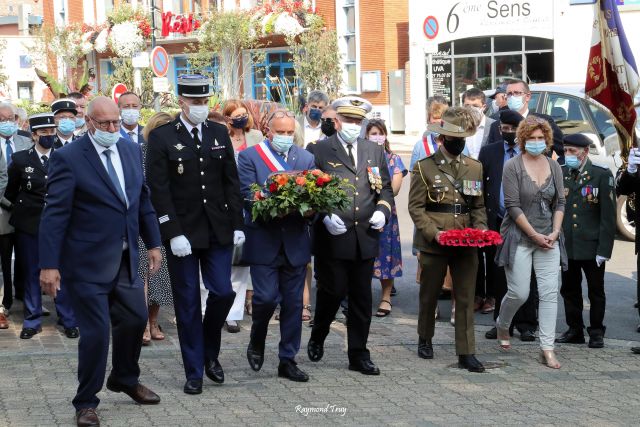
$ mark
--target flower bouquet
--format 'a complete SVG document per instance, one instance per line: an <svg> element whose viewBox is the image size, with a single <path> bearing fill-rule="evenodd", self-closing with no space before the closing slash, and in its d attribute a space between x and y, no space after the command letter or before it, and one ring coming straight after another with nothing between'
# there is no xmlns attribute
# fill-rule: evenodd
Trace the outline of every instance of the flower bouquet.
<svg viewBox="0 0 640 427"><path fill-rule="evenodd" d="M501 244L502 240L501 235L497 232L490 230L482 230L470 228L464 229L457 229L445 231L439 234L438 244L445 246L474 247L482 247Z"/></svg>
<svg viewBox="0 0 640 427"><path fill-rule="evenodd" d="M315 212L326 213L346 209L351 203L351 198L345 189L353 187L348 182L335 176L327 174L317 169L300 171L279 172L269 175L263 187L255 183L250 187L253 194L252 217L253 221L260 219L267 221L279 217L283 217L294 212L298 212L305 217Z"/></svg>

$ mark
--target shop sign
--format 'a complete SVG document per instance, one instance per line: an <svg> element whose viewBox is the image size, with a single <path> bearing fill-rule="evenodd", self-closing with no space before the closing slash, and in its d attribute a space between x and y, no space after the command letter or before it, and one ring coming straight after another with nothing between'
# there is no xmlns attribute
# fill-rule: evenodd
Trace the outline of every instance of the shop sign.
<svg viewBox="0 0 640 427"><path fill-rule="evenodd" d="M168 37L171 35L180 35L185 36L200 28L202 22L195 18L193 14L183 15L175 15L171 12L164 12L162 15L162 22L161 33L162 37Z"/></svg>

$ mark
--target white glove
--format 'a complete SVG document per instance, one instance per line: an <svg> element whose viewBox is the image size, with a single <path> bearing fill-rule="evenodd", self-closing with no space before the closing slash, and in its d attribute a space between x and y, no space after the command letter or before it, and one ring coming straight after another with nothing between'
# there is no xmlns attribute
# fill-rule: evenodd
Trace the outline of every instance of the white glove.
<svg viewBox="0 0 640 427"><path fill-rule="evenodd" d="M609 258L601 257L603 256L596 255L596 262L598 267L600 267L605 261L609 261Z"/></svg>
<svg viewBox="0 0 640 427"><path fill-rule="evenodd" d="M178 257L184 257L191 254L192 252L190 244L188 240L184 235L181 235L170 239L170 243L172 254Z"/></svg>
<svg viewBox="0 0 640 427"><path fill-rule="evenodd" d="M381 211L375 211L369 221L370 224L373 229L379 230L383 228L385 224L386 220L385 216L384 215Z"/></svg>
<svg viewBox="0 0 640 427"><path fill-rule="evenodd" d="M628 164L627 169L628 173L635 174L638 170L638 165L640 165L640 149L636 148L632 148L629 153L628 158Z"/></svg>
<svg viewBox="0 0 640 427"><path fill-rule="evenodd" d="M233 244L237 246L243 244L245 241L245 235L243 231L239 230L234 230Z"/></svg>
<svg viewBox="0 0 640 427"><path fill-rule="evenodd" d="M324 217L323 222L329 233L335 236L343 234L347 231L346 227L340 217L334 214L329 215Z"/></svg>

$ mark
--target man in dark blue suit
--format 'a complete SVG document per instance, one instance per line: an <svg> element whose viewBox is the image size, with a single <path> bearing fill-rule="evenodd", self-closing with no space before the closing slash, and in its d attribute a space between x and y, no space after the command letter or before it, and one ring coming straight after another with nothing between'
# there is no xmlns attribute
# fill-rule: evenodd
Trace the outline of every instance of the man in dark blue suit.
<svg viewBox="0 0 640 427"><path fill-rule="evenodd" d="M123 138L135 143L140 144L144 143L143 133L144 126L139 125L141 107L142 107L141 101L138 95L133 92L124 92L118 99L118 106L120 110L120 115L122 119L122 124L120 129L120 133Z"/></svg>
<svg viewBox="0 0 640 427"><path fill-rule="evenodd" d="M280 315L279 376L301 382L308 381L308 376L296 366L295 357L300 347L302 322L300 321L303 303L302 299L307 266L310 261L311 243L309 221L298 212L266 222L251 220L250 201L245 211L245 229L246 241L244 245L243 258L250 266L253 287L251 339L247 351L247 358L252 369L259 372L264 360L264 349L269 321L279 303L281 307ZM268 126L268 140L239 153L238 168L241 191L246 200L252 200L251 185L255 183L262 185L271 174L279 171L308 170L315 168L314 155L292 144L295 131L295 115L282 109L272 114Z"/></svg>
<svg viewBox="0 0 640 427"><path fill-rule="evenodd" d="M500 134L502 139L501 143L489 144L482 147L478 158L483 167L484 195L488 226L490 230L499 232L505 214L504 199L502 188L502 176L504 165L508 160L521 153L515 139L516 130L520 122L525 118L515 110L502 110L498 121ZM494 321L498 317L502 299L507 291L507 285L504 268L500 267L494 262L496 246L484 247L487 262L486 271L486 281L493 286L493 290L496 300L495 309L493 313ZM534 335L536 324L535 289L532 289L529 299L517 312L513 323L520 333L522 341L531 341L535 339ZM495 326L484 335L488 339L497 339L497 334Z"/></svg>
<svg viewBox="0 0 640 427"><path fill-rule="evenodd" d="M79 388L73 401L78 426L100 425L95 409L100 401L96 395L103 386L109 346L109 329L111 323L113 345L112 368L106 387L113 392L124 392L139 404L154 404L160 402L160 397L139 383L140 370L138 364L143 333L147 322L147 311L143 284L138 276L138 235L142 237L149 251L150 274L156 273L161 263L159 226L143 177L141 151L139 147L121 138L119 112L115 103L106 97L97 97L88 105L89 133L73 143L55 151L50 159L46 202L39 236L40 282L44 291L54 297L60 289L61 275L70 295L78 324L82 332L79 344L78 369Z"/></svg>

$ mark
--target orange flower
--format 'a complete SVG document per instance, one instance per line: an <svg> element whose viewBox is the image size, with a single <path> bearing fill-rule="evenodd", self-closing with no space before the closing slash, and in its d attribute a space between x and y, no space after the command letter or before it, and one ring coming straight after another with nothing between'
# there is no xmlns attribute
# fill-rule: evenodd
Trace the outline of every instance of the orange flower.
<svg viewBox="0 0 640 427"><path fill-rule="evenodd" d="M254 196L254 200L260 200L264 199L264 197L261 191L255 191Z"/></svg>
<svg viewBox="0 0 640 427"><path fill-rule="evenodd" d="M286 185L289 179L287 175L283 174L276 176L275 180L280 187Z"/></svg>
<svg viewBox="0 0 640 427"><path fill-rule="evenodd" d="M306 179L302 176L300 176L296 178L296 184L300 186L304 186L306 183Z"/></svg>

